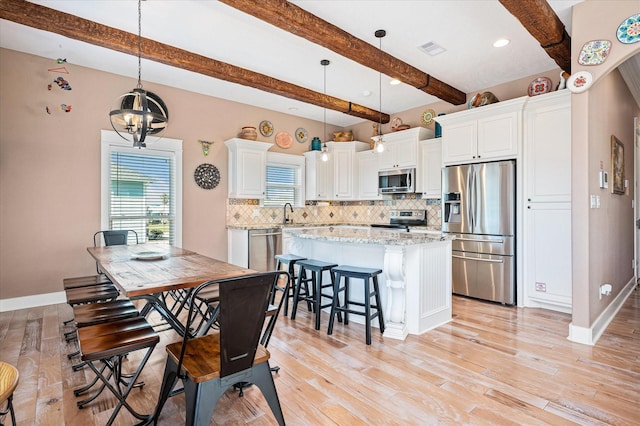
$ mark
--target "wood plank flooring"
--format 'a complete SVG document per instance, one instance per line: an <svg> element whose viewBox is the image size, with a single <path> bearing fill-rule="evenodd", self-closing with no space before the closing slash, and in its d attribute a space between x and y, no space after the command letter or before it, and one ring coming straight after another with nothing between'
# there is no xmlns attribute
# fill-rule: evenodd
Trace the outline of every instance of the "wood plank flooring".
<svg viewBox="0 0 640 426"><path fill-rule="evenodd" d="M302 308L294 322L282 316L269 345L273 364L282 369L274 376L287 425L431 425L435 424L492 425L554 425L571 424L594 425L631 425L640 422L640 291L635 291L595 346L575 344L566 339L570 315L545 310L512 308L454 297L452 322L419 336L410 336L404 341L383 339L374 328L372 346L364 345L364 326L352 322L347 326L337 323L333 336L326 336L327 315L323 314L322 330L313 330L312 317ZM76 349L75 344L65 344L61 334L70 328L61 325L72 313L68 306L62 304L0 313L0 359L17 366L22 376L13 400L19 425L104 425L115 404L115 399L106 393L84 409L77 409L73 390L93 378L90 370L73 372L66 354ZM211 425L277 425L259 390L252 386L241 399L236 392L228 391L216 407ZM164 345L177 339L173 331L165 331L142 375L146 387L133 390L128 401L141 412L151 412L155 404L165 362ZM184 424L184 398L178 395L168 402L159 421L161 425ZM124 410L116 418L116 425L132 425L135 419ZM130 354L125 364L136 366L141 354Z"/></svg>

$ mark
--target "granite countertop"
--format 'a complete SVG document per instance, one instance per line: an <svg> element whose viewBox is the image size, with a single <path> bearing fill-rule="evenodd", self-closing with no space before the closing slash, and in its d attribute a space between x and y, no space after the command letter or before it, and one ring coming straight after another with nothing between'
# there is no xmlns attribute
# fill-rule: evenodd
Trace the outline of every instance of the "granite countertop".
<svg viewBox="0 0 640 426"><path fill-rule="evenodd" d="M417 233L387 229L375 228L360 228L340 226L335 227L329 226L319 228L301 229L283 229L284 232L294 237L305 239L311 239L323 241L333 241L347 243L391 245L413 245L431 243L448 240L452 238L436 233Z"/></svg>
<svg viewBox="0 0 640 426"><path fill-rule="evenodd" d="M313 223L299 223L277 224L265 224L260 224L226 225L227 229L253 230L254 229L272 229L279 228L283 229L292 228L308 228L312 227L316 228L325 227L356 227L369 228L370 224L356 223L351 224L349 223L325 223L321 224ZM424 231L436 233L441 233L441 227L429 226L412 226L411 229L415 231Z"/></svg>

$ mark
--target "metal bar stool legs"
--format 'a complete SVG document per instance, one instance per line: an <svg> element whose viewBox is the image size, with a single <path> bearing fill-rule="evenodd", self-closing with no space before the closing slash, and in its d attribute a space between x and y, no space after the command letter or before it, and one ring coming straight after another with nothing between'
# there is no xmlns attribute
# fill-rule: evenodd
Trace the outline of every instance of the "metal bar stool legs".
<svg viewBox="0 0 640 426"><path fill-rule="evenodd" d="M12 425L16 426L15 412L13 406L13 394L18 384L19 378L19 372L13 365L0 361L0 404L7 402L7 406L5 410L0 410L0 416L11 415Z"/></svg>

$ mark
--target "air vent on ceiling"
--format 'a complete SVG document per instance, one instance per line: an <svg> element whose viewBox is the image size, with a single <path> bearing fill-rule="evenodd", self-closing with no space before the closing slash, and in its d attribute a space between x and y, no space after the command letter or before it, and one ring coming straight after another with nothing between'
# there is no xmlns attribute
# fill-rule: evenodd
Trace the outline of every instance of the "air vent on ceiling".
<svg viewBox="0 0 640 426"><path fill-rule="evenodd" d="M442 53L446 51L446 49L439 45L431 41L430 41L421 46L419 46L419 50L420 49L431 56L435 56Z"/></svg>

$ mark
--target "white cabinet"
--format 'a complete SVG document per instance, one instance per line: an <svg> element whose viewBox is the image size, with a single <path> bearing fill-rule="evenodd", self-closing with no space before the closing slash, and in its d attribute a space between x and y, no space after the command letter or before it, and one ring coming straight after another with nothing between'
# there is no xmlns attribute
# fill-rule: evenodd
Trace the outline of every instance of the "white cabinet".
<svg viewBox="0 0 640 426"><path fill-rule="evenodd" d="M245 268L248 268L249 258L249 247L248 230L242 229L227 229L228 239L228 255L227 262L231 264Z"/></svg>
<svg viewBox="0 0 640 426"><path fill-rule="evenodd" d="M418 141L433 137L433 131L422 127L413 128L383 135L384 151L378 154L378 170L387 170L397 168L415 168L417 165L417 159ZM373 137L373 141L377 141L380 137Z"/></svg>
<svg viewBox="0 0 640 426"><path fill-rule="evenodd" d="M363 151L369 149L369 144L361 142L327 142L332 163L333 163L333 200L352 200L357 198L358 186L358 174L356 158L356 152Z"/></svg>
<svg viewBox="0 0 640 426"><path fill-rule="evenodd" d="M383 198L378 192L378 154L370 150L369 150L356 153L358 165L359 178L358 179L358 199L363 200L379 200Z"/></svg>
<svg viewBox="0 0 640 426"><path fill-rule="evenodd" d="M224 142L229 151L228 196L231 198L256 198L260 199L265 197L265 188L267 156L267 151L272 145L272 144L241 139L237 138L233 138Z"/></svg>
<svg viewBox="0 0 640 426"><path fill-rule="evenodd" d="M518 154L518 147L521 139L522 108L528 97L523 97L490 105L443 116L439 116L435 119L442 125L443 164L447 165L515 158Z"/></svg>
<svg viewBox="0 0 640 426"><path fill-rule="evenodd" d="M441 198L442 138L436 138L418 142L418 163L416 181L416 192L423 194L423 198Z"/></svg>
<svg viewBox="0 0 640 426"><path fill-rule="evenodd" d="M333 200L333 161L331 157L328 161L322 161L320 151L310 151L304 153L305 159L305 192L307 200Z"/></svg>
<svg viewBox="0 0 640 426"><path fill-rule="evenodd" d="M570 91L564 90L534 97L527 104L524 111L524 140L525 154L523 159L525 198L523 241L525 253L523 257L525 301L525 305L542 307L571 313L572 301L571 222L571 112Z"/></svg>

